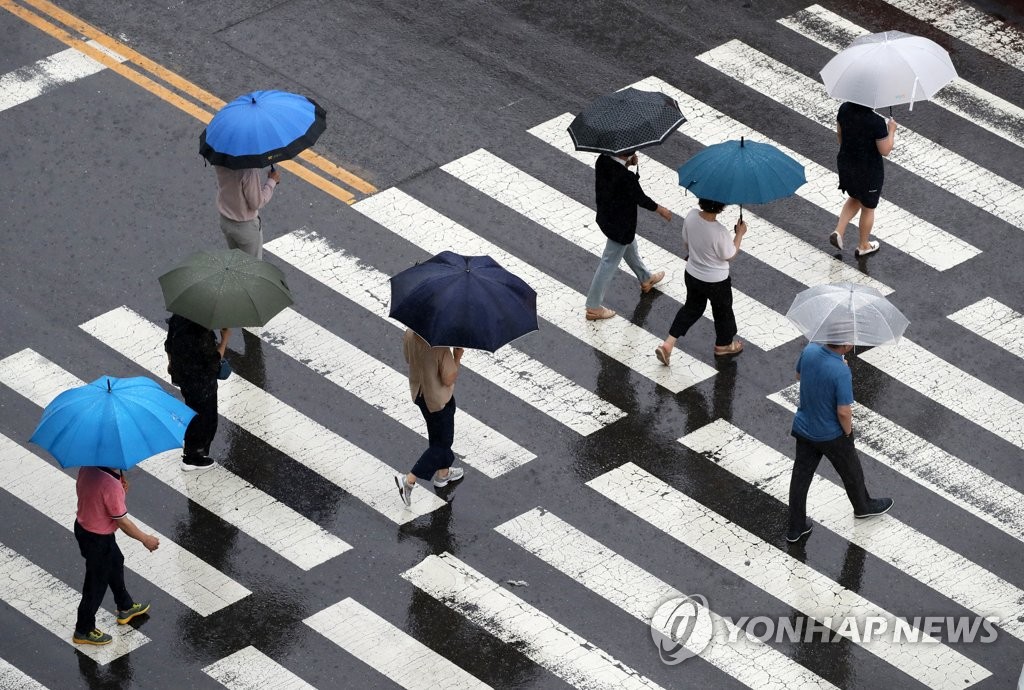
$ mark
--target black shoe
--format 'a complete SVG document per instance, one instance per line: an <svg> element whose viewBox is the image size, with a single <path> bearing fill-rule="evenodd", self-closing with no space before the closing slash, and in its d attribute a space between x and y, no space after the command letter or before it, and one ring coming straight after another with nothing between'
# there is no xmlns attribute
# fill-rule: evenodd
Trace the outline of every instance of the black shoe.
<svg viewBox="0 0 1024 690"><path fill-rule="evenodd" d="M878 499L870 499L864 512L855 512L855 518L865 518L877 516L884 514L890 510L894 504L894 500L890 498L882 498Z"/></svg>
<svg viewBox="0 0 1024 690"><path fill-rule="evenodd" d="M208 456L183 456L180 467L182 471L189 472L205 471L210 469L216 465L215 461Z"/></svg>
<svg viewBox="0 0 1024 690"><path fill-rule="evenodd" d="M805 519L805 522L803 530L791 527L788 531L786 537L787 542L792 543L796 543L803 537L811 533L813 526L811 519Z"/></svg>

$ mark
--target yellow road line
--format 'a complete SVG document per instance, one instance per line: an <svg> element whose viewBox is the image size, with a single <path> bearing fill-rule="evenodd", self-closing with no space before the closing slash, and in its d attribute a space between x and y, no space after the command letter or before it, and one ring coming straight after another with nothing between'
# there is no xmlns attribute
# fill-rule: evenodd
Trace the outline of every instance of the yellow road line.
<svg viewBox="0 0 1024 690"><path fill-rule="evenodd" d="M146 90L204 123L208 123L212 118L212 114L176 93L146 76L134 70L125 63L120 62L32 12L10 0L0 0L0 6L24 21L71 47L83 53ZM355 198L353 194L306 168L292 161L284 161L279 166L347 204L354 204ZM121 47L104 46L120 53Z"/></svg>
<svg viewBox="0 0 1024 690"><path fill-rule="evenodd" d="M125 44L113 38L81 19L46 0L21 0L45 14L124 57L131 62L201 103L217 111L225 105L225 101L159 64ZM378 191L374 185L310 149L299 154L300 158L351 187L366 194L372 194ZM289 170L291 166L282 166Z"/></svg>

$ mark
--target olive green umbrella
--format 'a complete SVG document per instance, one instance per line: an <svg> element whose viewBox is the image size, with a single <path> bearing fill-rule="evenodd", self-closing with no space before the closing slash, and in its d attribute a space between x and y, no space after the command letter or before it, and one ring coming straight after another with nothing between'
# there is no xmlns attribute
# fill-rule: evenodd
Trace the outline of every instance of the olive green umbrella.
<svg viewBox="0 0 1024 690"><path fill-rule="evenodd" d="M208 328L214 329L264 325L277 314L294 302L280 270L274 266L236 249L198 252L190 256L179 265L159 278L167 310Z"/></svg>

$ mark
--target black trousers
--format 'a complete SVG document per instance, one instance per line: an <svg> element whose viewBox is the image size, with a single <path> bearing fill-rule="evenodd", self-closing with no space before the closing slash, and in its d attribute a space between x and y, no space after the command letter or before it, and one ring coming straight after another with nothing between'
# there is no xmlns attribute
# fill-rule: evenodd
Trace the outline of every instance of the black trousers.
<svg viewBox="0 0 1024 690"><path fill-rule="evenodd" d="M454 439L454 418L456 407L454 395L442 409L436 412L430 412L427 408L424 398L420 394L414 403L420 408L426 422L428 433L428 447L413 466L411 473L420 479L429 480L437 470L451 467L454 461L454 454L452 450Z"/></svg>
<svg viewBox="0 0 1024 690"><path fill-rule="evenodd" d="M828 441L812 441L794 433L796 440L796 454L789 492L790 528L803 530L806 518L806 498L817 468L823 455L828 458L840 476L851 504L855 512L864 512L870 499L866 488L861 464L854 445L853 438L843 435Z"/></svg>
<svg viewBox="0 0 1024 690"><path fill-rule="evenodd" d="M217 383L214 379L212 383L204 382L198 385L192 384L182 385L180 388L184 402L189 407L198 414L190 422L185 433L183 447L183 454L185 458L193 459L200 458L209 454L210 448L218 426L217 393Z"/></svg>
<svg viewBox="0 0 1024 690"><path fill-rule="evenodd" d="M126 589L124 581L124 557L117 544L114 534L98 534L87 531L75 520L74 531L82 555L86 562L86 572L82 592L82 598L78 609L75 633L87 633L96 628L95 615L102 603L108 587L112 590L118 611L132 608L133 599Z"/></svg>
<svg viewBox="0 0 1024 690"><path fill-rule="evenodd" d="M693 277L688 272L684 272L684 281L687 292L685 303L678 311L669 330L671 337L680 338L700 319L710 301L714 320L717 346L726 346L731 344L737 332L737 328L732 306L733 300L731 288L731 276L720 282L706 282Z"/></svg>

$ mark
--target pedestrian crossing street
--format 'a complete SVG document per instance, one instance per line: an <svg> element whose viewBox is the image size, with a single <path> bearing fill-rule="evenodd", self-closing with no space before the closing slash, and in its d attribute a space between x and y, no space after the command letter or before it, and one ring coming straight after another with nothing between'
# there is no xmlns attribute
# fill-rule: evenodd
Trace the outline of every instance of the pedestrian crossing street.
<svg viewBox="0 0 1024 690"><path fill-rule="evenodd" d="M1024 446L1024 408L1019 383L1024 357L1024 305L985 293L980 276L976 302L948 310L919 337L913 326L899 346L858 353L854 392L869 378L872 395L854 406L856 440L870 485L925 497L928 516L901 507L875 520L855 521L840 484L818 475L807 500L818 540L846 545L894 580L882 586L836 575L835 564L785 544L776 522L751 520L745 509L749 499L785 514L792 446L762 422L787 426L800 390L789 375L801 339L768 285L738 281L734 304L746 360L768 363L787 375L760 393L760 408L678 429L666 456L699 467L694 476L637 452L616 452L558 497L529 489L564 459L546 447L543 433L528 434L486 408L495 400L529 428L553 428L568 444L614 444L616 425L638 423L649 411L596 383L560 358L517 342L494 354L468 352L463 363L488 400L460 396L454 451L468 468L465 492L518 492L515 515L492 514L486 557L474 546L426 544L417 560L376 585L386 595L412 590L538 670L532 687L621 688L695 687L804 688L869 687L805 650L815 644L764 642L732 619L766 610L811 620L833 631L849 658L892 687L1008 687L1024 656L1024 586L1019 555L1024 536L1024 497L1018 468ZM258 552L265 565L336 599L331 605L301 614L301 626L339 653L310 667L292 663L286 649L243 644L198 668L208 679L230 689L337 687L319 682L356 665L370 668L379 682L416 689L501 687L509 679L460 666L421 622L396 617L378 601L347 596L345 583L323 582L320 573L366 548L366 536L293 506L272 482L252 481L221 465L204 474L182 474L169 451L139 465L169 504L196 504ZM585 285L542 267L538 257L485 228L453 218L419 186L401 184L360 200L344 212L372 225L385 240L414 246L424 257L447 249L491 256L536 288L542 331L554 331L580 353L599 353L601 366L652 387L658 396L703 395L724 376L705 347L681 342L668 369L652 355L669 325L620 316L595 324L582 319ZM237 374L220 383L219 412L236 433L258 440L346 497L388 537L373 544L382 549L420 525L460 508L427 489L416 490L408 509L397 498L392 477L415 459L383 453L362 433ZM566 181L588 177L595 155L572 150L565 112L516 134L557 154L555 168L481 148L442 164L437 177L594 260L604 248L591 205ZM398 432L425 439L425 424L408 397L405 372L350 333L306 315L301 300L252 335L314 376L326 396L345 394ZM145 522L160 506L130 506L139 527L160 537L158 552L119 537L134 592L163 592L176 615L211 621L265 593L246 569L206 562L190 550L187 535L160 533ZM173 642L117 623L102 609L97 624L115 637L106 648L71 644L80 572L53 572L0 542L0 601L22 621L46 631L54 654L70 645L99 666ZM891 163L910 172L920 189L938 187L1017 243L1024 220L1024 192L1018 183L901 125ZM303 226L267 241L268 259L357 308L364 324L386 324L394 342L401 327L388 314L388 274L322 229ZM744 240L745 260L800 287L842 281L871 285L902 306L916 297L831 255L823 231L816 244L744 208L751 231ZM697 59L754 94L832 130L836 105L814 79L737 39L698 54ZM934 213L923 217L883 199L874 231L892 253L938 280L972 276L970 261L985 254L971 234ZM0 435L0 485L5 499L70 531L75 507L74 480L27 444L33 428L4 426ZM808 180L798 202L835 216L837 175L827 166L745 125L742 109L728 115L654 75L625 86L666 92L688 117L678 134L704 146L743 136L777 145L805 165ZM71 337L122 359L125 375L148 375L169 384L160 318L128 302L83 318ZM608 644L602 621L627 621L638 640L674 632L653 616L663 602L697 592L708 598L711 644L681 666L662 666L652 643L646 655ZM933 614L995 616L1006 663L976 646L943 641L922 630L924 642L862 639L839 626L842 619ZM889 4L1022 71L1023 34L953 0L887 0ZM38 409L92 372L88 360L52 361L31 346L0 358L0 383ZM1006 142L1014 155L1024 144L1024 109L961 78L936 103ZM0 112L104 69L73 49L0 77ZM869 29L817 4L778 20L803 41L835 50ZM695 204L652 150L638 157L647 194L681 216ZM642 256L671 275L659 299L683 302L685 258L641 230ZM887 405L884 390L941 413L953 429L995 454L972 458L944 437L928 439L929 420L913 405ZM959 552L940 526L960 522L1018 553ZM732 503L704 501L706 488L691 479L714 475L744 488ZM35 670L0 660L0 687L39 688ZM518 589L506 576L523 568L541 571L559 590ZM561 600L594 607L595 631L569 623ZM664 567L664 552L712 574L694 582ZM969 354L980 347L994 353L1005 381L978 369ZM928 345L953 336L974 344L953 354ZM623 547L637 532L648 537L634 548ZM1008 32L997 42L988 27Z"/></svg>

